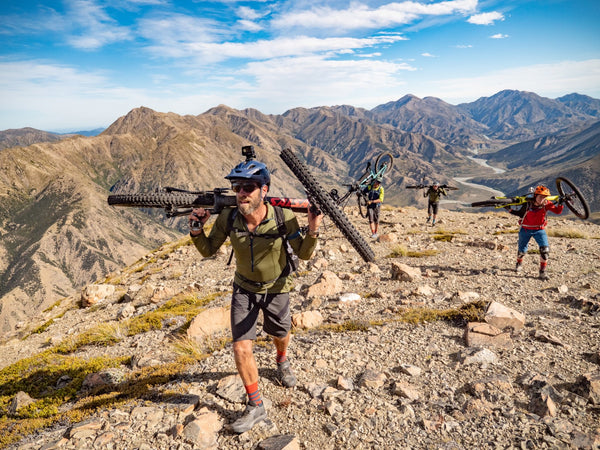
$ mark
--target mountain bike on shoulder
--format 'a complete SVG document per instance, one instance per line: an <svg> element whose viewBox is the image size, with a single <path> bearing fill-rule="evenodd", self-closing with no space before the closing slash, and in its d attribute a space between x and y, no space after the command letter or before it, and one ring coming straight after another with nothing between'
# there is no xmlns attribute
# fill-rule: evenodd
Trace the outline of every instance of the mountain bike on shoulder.
<svg viewBox="0 0 600 450"><path fill-rule="evenodd" d="M329 195L338 206L343 210L347 205L352 194L356 195L357 202L360 216L366 219L367 215L367 201L366 189L373 181L378 179L381 181L386 172L390 171L393 166L393 156L388 152L380 154L375 161L374 167L370 161L368 162L364 173L360 176L358 180L350 184L344 184L348 189L346 193L340 197L338 190L333 188L330 192Z"/></svg>
<svg viewBox="0 0 600 450"><path fill-rule="evenodd" d="M295 212L307 213L307 206L311 205L328 215L340 231L366 262L372 262L375 258L374 254L369 245L351 223L348 218L321 186L311 173L306 165L289 149L283 149L280 155L282 159L303 185L307 193L308 198L266 197L265 200L272 205L291 209ZM237 206L236 195L229 194L230 188L218 188L208 191L193 191L170 187L166 187L155 192L116 194L108 195L108 205L143 208L159 208L164 209L167 217L172 217L189 215L194 208L205 208L212 214L219 214L224 208Z"/></svg>
<svg viewBox="0 0 600 450"><path fill-rule="evenodd" d="M571 212L581 219L588 219L590 212L589 207L585 199L578 188L568 179L564 177L559 177L555 179L558 195L548 196L546 200L554 202L564 203ZM504 208L508 206L518 206L533 200L533 192L527 194L509 197L495 196L488 200L480 201L471 203L471 207L485 207Z"/></svg>
<svg viewBox="0 0 600 450"><path fill-rule="evenodd" d="M408 189L428 189L434 186L432 185L421 184L423 183L416 185L409 185L405 187ZM438 185L438 187L447 190L456 190L460 189L458 187L454 187L446 184L441 184L443 185Z"/></svg>

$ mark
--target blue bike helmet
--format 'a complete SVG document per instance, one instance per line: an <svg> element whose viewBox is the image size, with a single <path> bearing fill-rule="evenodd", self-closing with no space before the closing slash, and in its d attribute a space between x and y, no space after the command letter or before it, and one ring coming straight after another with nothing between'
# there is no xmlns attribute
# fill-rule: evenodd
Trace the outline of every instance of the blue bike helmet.
<svg viewBox="0 0 600 450"><path fill-rule="evenodd" d="M263 163L253 160L248 160L238 164L225 178L231 181L232 180L237 179L252 180L256 182L261 186L265 185L270 186L270 174L267 166Z"/></svg>

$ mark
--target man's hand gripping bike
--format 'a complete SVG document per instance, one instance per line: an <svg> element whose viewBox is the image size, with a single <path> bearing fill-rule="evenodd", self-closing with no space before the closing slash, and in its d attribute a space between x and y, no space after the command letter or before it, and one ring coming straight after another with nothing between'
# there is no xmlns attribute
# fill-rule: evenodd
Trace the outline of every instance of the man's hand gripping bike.
<svg viewBox="0 0 600 450"><path fill-rule="evenodd" d="M306 213L308 206L312 204L329 216L334 223L365 261L370 262L374 261L375 255L369 245L351 223L347 217L320 185L303 162L294 155L290 149L284 149L279 155L300 181L306 190L308 197L312 200L277 197L267 197L266 199L271 205L289 208L296 212ZM144 208L161 208L165 210L167 217L187 215L195 208L202 208L209 209L212 214L219 214L224 208L236 206L236 195L228 194L229 188L218 188L211 191L190 191L169 187L156 192L108 195L108 205Z"/></svg>
<svg viewBox="0 0 600 450"><path fill-rule="evenodd" d="M589 207L587 203L578 188L569 180L563 177L556 178L556 186L559 194L547 197L549 201L564 203L571 212L581 219L588 219L590 212ZM472 207L490 207L501 208L509 206L516 206L521 205L529 201L533 200L533 193L510 197L493 197L487 200L470 203Z"/></svg>
<svg viewBox="0 0 600 450"><path fill-rule="evenodd" d="M349 188L344 195L340 197L337 189L332 189L329 194L336 204L343 210L346 206L352 194L356 195L360 215L364 218L367 216L367 196L365 192L366 187L375 179L382 179L386 172L392 169L393 163L393 156L389 153L381 153L377 158L373 167L370 161L368 162L365 171L358 180L350 184L343 185Z"/></svg>

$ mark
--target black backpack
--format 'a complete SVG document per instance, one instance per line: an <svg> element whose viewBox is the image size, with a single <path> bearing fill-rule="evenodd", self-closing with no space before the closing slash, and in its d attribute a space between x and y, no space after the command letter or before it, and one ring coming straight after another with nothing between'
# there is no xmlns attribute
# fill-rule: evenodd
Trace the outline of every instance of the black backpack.
<svg viewBox="0 0 600 450"><path fill-rule="evenodd" d="M273 206L275 218L277 226L278 234L254 234L247 231L242 232L248 234L253 234L253 236L268 239L283 239L283 245L286 252L286 257L287 263L280 277L287 276L296 271L299 267L299 258L294 252L287 238L287 229L284 216L283 208L279 206ZM228 237L232 231L236 231L237 234L241 232L237 230L234 230L233 225L238 212L238 208L233 208L229 214L227 219L226 230ZM227 265L230 265L233 257L233 248L232 250Z"/></svg>

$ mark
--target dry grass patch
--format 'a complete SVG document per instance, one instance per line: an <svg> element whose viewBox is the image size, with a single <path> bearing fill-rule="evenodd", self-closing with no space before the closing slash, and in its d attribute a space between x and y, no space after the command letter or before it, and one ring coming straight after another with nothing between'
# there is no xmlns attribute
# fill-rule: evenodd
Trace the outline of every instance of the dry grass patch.
<svg viewBox="0 0 600 450"><path fill-rule="evenodd" d="M548 236L553 237L567 238L576 239L588 239L588 235L585 233L577 230L571 229L552 229L547 231Z"/></svg>
<svg viewBox="0 0 600 450"><path fill-rule="evenodd" d="M49 350L33 357L18 362L0 371L0 412L4 413L0 419L0 447L4 448L37 431L58 424L78 423L101 410L123 406L132 401L152 401L165 396L156 388L180 376L187 366L184 360L155 367L144 368L131 374L126 381L116 386L107 386L87 395L79 391L87 374L97 372L105 368L118 366L129 363L129 358L97 358L87 361L66 356L56 355ZM6 412L11 399L18 391L24 391L37 401L19 411L17 416L9 417ZM69 375L72 379L65 387L58 389L56 385L59 378L64 375ZM64 406L69 402L73 402L67 410Z"/></svg>
<svg viewBox="0 0 600 450"><path fill-rule="evenodd" d="M517 229L505 229L503 230L498 230L493 233L493 235L514 234L515 234L519 232L519 230Z"/></svg>
<svg viewBox="0 0 600 450"><path fill-rule="evenodd" d="M462 321L472 322L483 321L484 311L487 304L485 301L478 301L463 305L457 308L441 310L429 308L407 308L398 314L399 321L414 324L430 322L442 320L451 321L461 320Z"/></svg>
<svg viewBox="0 0 600 450"><path fill-rule="evenodd" d="M412 257L417 258L438 255L439 251L435 249L426 249L421 251L417 251L409 250L404 246L400 245L396 245L398 246L393 247L391 253L386 256L389 258L408 257Z"/></svg>

